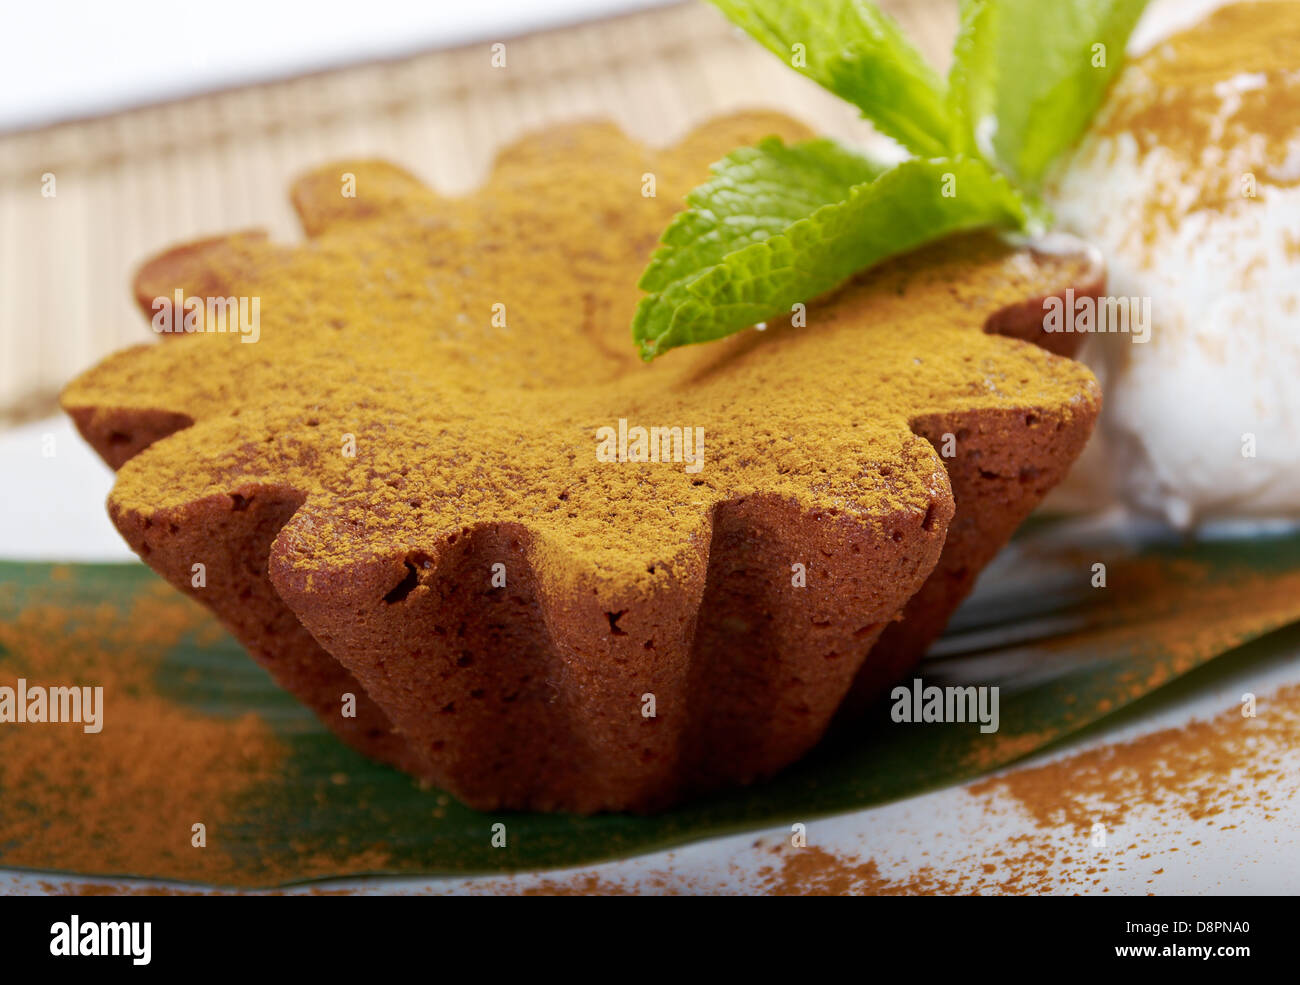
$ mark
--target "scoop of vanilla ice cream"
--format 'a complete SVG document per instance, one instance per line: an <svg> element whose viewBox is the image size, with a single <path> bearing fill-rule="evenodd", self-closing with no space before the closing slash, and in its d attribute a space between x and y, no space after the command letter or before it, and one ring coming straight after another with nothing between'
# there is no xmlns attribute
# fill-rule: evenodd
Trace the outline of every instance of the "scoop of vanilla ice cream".
<svg viewBox="0 0 1300 985"><path fill-rule="evenodd" d="M1096 443L1081 464L1093 467L1093 492L1100 483L1133 508L1162 515L1179 528L1210 520L1257 517L1300 518L1300 2L1263 1L1222 6L1192 26L1162 38L1123 70L1089 135L1053 177L1048 196L1060 226L1100 247L1107 260L1110 296L1150 300L1150 334L1145 343L1133 332L1092 335L1082 353L1101 379L1105 402ZM1153 35L1148 18L1135 36L1148 45ZM1086 485L1075 481L1074 500Z"/></svg>

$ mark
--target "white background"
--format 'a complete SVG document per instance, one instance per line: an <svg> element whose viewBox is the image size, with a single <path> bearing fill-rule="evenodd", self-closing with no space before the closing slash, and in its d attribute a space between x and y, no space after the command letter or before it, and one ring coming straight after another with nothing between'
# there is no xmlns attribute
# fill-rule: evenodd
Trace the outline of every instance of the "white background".
<svg viewBox="0 0 1300 985"><path fill-rule="evenodd" d="M354 62L401 56L423 50L518 34L610 14L666 5L675 0L309 0L222 0L218 4L178 0L118 0L114 2L47 0L40 2L6 2L0 26L0 131L84 116L240 84L279 78Z"/></svg>

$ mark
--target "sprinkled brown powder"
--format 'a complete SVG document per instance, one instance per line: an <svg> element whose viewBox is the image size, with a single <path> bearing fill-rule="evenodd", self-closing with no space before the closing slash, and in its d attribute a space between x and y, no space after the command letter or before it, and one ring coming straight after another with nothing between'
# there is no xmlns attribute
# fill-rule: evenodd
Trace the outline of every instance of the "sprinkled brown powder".
<svg viewBox="0 0 1300 985"><path fill-rule="evenodd" d="M766 892L776 895L838 895L879 893L887 884L880 876L876 862L850 860L815 847L786 852L780 868L766 867L759 871Z"/></svg>
<svg viewBox="0 0 1300 985"><path fill-rule="evenodd" d="M941 410L1042 408L1057 419L1092 413L1099 397L1088 370L1036 348L979 332L990 313L1081 279L1086 258L1020 253L987 237L962 237L882 266L864 282L822 301L801 330L779 325L641 364L629 335L640 271L682 197L727 150L774 133L795 139L808 135L801 125L770 113L718 119L666 152L642 147L603 123L558 127L505 149L490 180L470 199L444 200L389 165L358 161L320 169L296 185L294 199L315 239L296 250L244 235L195 249L152 289L167 297L183 281L191 293L261 298L261 338L252 346L222 334L197 334L117 354L68 386L62 401L86 430L100 417L165 409L197 422L125 463L111 498L115 508L145 514L251 484L285 484L306 493L306 504L280 535L294 564L314 572L399 554L466 526L520 521L539 537L532 548L541 577L562 585L592 573L624 585L654 586L668 570L693 571L714 505L761 491L816 508L864 516L929 511L943 478L932 447L910 431L910 418ZM596 431L624 417L633 425L703 427L707 466L697 475L678 468L610 469L596 461ZM343 171L358 176L355 200L338 194ZM640 195L643 174L657 175L656 197ZM356 437L355 458L340 452L344 434Z"/></svg>
<svg viewBox="0 0 1300 985"><path fill-rule="evenodd" d="M608 881L593 873L577 875L567 880L544 880L517 891L520 896L625 896L638 894L637 888L615 881ZM678 895L670 891L661 894L665 895Z"/></svg>
<svg viewBox="0 0 1300 985"><path fill-rule="evenodd" d="M733 865L730 891L784 895L926 895L1108 892L1107 875L1135 870L1149 874L1147 884L1157 891L1166 868L1155 860L1179 853L1183 822L1205 822L1227 836L1239 826L1215 822L1222 814L1273 801L1272 787L1300 768L1300 685L1291 685L1260 701L1256 718L1243 718L1237 708L1214 718L1081 752L1042 766L1020 769L967 786L968 792L983 801L989 815L1024 810L1040 831L1012 835L990 852L972 852L938 864L920 864L905 872L885 874L875 859L851 857L815 846L795 849L783 843L768 848L775 861L751 873ZM493 881L484 891L544 895L702 894L719 891L716 879L664 869L622 878L587 872L518 885L516 880ZM1119 841L1121 828L1139 810L1158 831L1159 841ZM1080 837L1097 821L1108 826L1112 847L1094 853Z"/></svg>
<svg viewBox="0 0 1300 985"><path fill-rule="evenodd" d="M127 616L111 605L30 605L0 629L0 683L11 687L19 676L33 683L104 687L103 732L87 735L78 724L7 724L0 727L0 841L6 866L131 873L164 869L180 877L218 881L231 870L232 861L222 848L222 827L237 820L236 806L242 794L276 774L283 752L265 723L250 713L233 720L200 714L157 695L152 676L166 651L188 632L209 626L211 620L200 607L161 584L141 596ZM199 821L207 826L207 848L191 847L191 825ZM131 647L130 659L123 659L123 646Z"/></svg>
<svg viewBox="0 0 1300 985"><path fill-rule="evenodd" d="M241 791L275 773L281 752L260 721L250 715L236 721L209 718L169 703L153 693L153 673L167 648L186 634L208 639L221 631L198 607L159 584L142 594L126 617L111 605L31 605L0 628L0 683L15 678L101 683L107 688L110 724L127 727L88 737L72 726L11 727L0 731L0 789L25 791L21 800L6 799L0 813L0 841L20 846L10 864L134 872L153 869L159 858L193 878L220 882L231 870L215 836L201 853L188 845L188 824L170 825L166 818L200 816L217 835ZM1097 886L1110 868L1136 863L1136 845L1121 850L1122 859L1075 860L1079 832L1098 820L1116 830L1135 809L1153 808L1168 825L1176 818L1202 821L1272 799L1271 789L1294 765L1300 739L1299 685L1265 700L1257 719L1243 720L1237 712L977 783L969 789L994 811L1006 811L1007 796L1028 812L1044 834L1016 836L1005 851L884 876L872 861L840 857L820 849L781 849L781 864L766 868L753 888L768 892L938 893L1075 891ZM1300 595L1300 575L1255 573L1213 579L1205 564L1138 559L1109 566L1116 597L1108 612L1142 614L1146 619L1111 631L1156 636L1175 659L1194 660L1208 633L1217 647L1263 616L1290 612ZM717 891L716 885L658 872L628 882L585 873L504 889L534 895L613 895ZM384 853L340 862L305 846L296 871L318 874L386 868ZM998 763L1008 741L1030 752L1044 737L1024 734L990 741L990 763ZM1144 675L1132 678L1137 692L1154 683ZM120 660L119 648L129 643L137 657ZM73 573L54 571L51 583L68 582ZM43 854L41 846L58 846L58 859Z"/></svg>
<svg viewBox="0 0 1300 985"><path fill-rule="evenodd" d="M1129 684L1127 698L1138 698L1211 657L1240 644L1262 625L1284 625L1300 615L1300 572L1273 573L1244 570L1236 578L1211 578L1210 568L1191 562L1149 559L1125 562L1112 572L1112 587L1121 586L1110 605L1100 611L1114 625L1091 625L1084 632L1099 655L1142 651L1154 640L1169 658L1153 663L1146 672L1130 671L1119 676ZM1043 643L1046 649L1067 649L1077 644L1080 634L1068 634Z"/></svg>
<svg viewBox="0 0 1300 985"><path fill-rule="evenodd" d="M975 795L997 791L1009 794L1043 827L1069 825L1083 830L1098 821L1112 828L1121 825L1135 807L1154 807L1164 815L1178 814L1194 820L1214 816L1252 804L1266 804L1273 798L1269 786L1296 769L1300 761L1300 686L1286 687L1261 704L1256 717L1246 719L1237 708L1209 721L1155 732L1126 743L1085 751L1062 761L987 779L968 788Z"/></svg>
<svg viewBox="0 0 1300 985"><path fill-rule="evenodd" d="M1144 237L1148 256L1158 249L1161 239L1191 213L1256 207L1268 201L1268 187L1290 187L1300 181L1293 150L1300 128L1300 2L1250 2L1224 6L1190 29L1177 34L1128 66L1114 88L1089 140L1111 145L1114 155L1123 152L1119 138L1135 140L1138 157L1161 156L1160 182L1151 192L1142 221L1133 223L1134 235ZM1243 182L1249 174L1258 185L1254 195L1245 192Z"/></svg>
<svg viewBox="0 0 1300 985"><path fill-rule="evenodd" d="M1082 702L1079 695L1068 695L1063 719L1068 722L1091 721L1150 692L1217 655L1268 629L1300 620L1300 572L1277 573L1243 568L1231 572L1188 560L1150 557L1115 560L1109 564L1106 604L1089 607L1084 624L1074 631L1035 641L1033 655L1034 661L1054 661L1058 655L1092 653L1101 661L1117 654L1152 652L1153 646L1161 655L1138 669L1123 671L1116 676L1122 687L1115 695ZM976 769L992 769L1041 748L1061 733L1000 731L969 751L968 763ZM1081 554L1075 560L1080 570L1087 570L1094 557Z"/></svg>
<svg viewBox="0 0 1300 985"><path fill-rule="evenodd" d="M779 846L780 864L760 870L760 888L767 893L824 895L857 894L906 895L1073 892L1104 889L1105 874L1147 863L1155 888L1165 868L1148 863L1155 854L1177 853L1181 820L1213 822L1219 815L1272 801L1274 784L1300 767L1300 684L1283 688L1260 703L1258 717L1245 719L1237 708L1212 719L1075 754L1068 758L981 781L966 789L985 800L990 811L1004 810L997 795L1010 796L1044 834L1021 834L1008 840L1006 850L963 856L942 867L923 865L907 876L884 878L874 861L850 858L813 847L796 850ZM1159 847L1131 842L1092 857L1079 851L1078 833L1099 822L1115 833L1135 811L1154 812L1156 826L1167 835ZM1232 831L1237 825L1218 825L1220 832Z"/></svg>

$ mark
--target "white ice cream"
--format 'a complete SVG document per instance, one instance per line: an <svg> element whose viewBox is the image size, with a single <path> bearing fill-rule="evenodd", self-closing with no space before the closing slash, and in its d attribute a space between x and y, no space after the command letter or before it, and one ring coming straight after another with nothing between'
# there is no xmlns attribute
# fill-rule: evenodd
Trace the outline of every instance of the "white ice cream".
<svg viewBox="0 0 1300 985"><path fill-rule="evenodd" d="M1110 295L1151 299L1152 330L1147 344L1118 334L1091 337L1083 356L1098 372L1106 399L1097 439L1081 465L1129 505L1184 527L1208 520L1251 517L1300 518L1300 53L1300 3L1270 5L1267 30L1255 31L1274 53L1243 64L1230 43L1208 57L1204 47L1189 55L1164 41L1125 68L1093 130L1053 182L1050 198L1060 226L1099 245L1108 262ZM1158 5L1134 39L1140 48L1161 35L1153 21L1187 22L1190 4ZM1180 90L1198 103L1203 125L1180 129L1162 101L1181 106ZM1173 123L1165 141L1152 141Z"/></svg>

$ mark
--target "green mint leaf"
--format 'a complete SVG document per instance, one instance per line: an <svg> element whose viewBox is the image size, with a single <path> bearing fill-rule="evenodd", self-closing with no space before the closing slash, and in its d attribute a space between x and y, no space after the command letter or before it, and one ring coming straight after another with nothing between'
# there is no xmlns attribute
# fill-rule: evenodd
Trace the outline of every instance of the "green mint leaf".
<svg viewBox="0 0 1300 985"><path fill-rule="evenodd" d="M923 158L949 154L948 139L952 129L944 81L905 37L898 24L867 0L711 0L725 15L790 66L855 106L881 131Z"/></svg>
<svg viewBox="0 0 1300 985"><path fill-rule="evenodd" d="M715 264L753 242L763 241L827 204L845 201L854 187L874 180L887 168L828 139L814 139L788 148L779 138L769 137L754 147L739 148L712 166L713 176L686 196L687 209L679 213L668 227L638 286L648 292L662 291L674 283Z"/></svg>
<svg viewBox="0 0 1300 985"><path fill-rule="evenodd" d="M989 127L996 119L996 67L994 60L996 45L984 42L989 29L991 3L987 0L961 0L959 24L948 81L949 113L953 128L949 141L955 151L967 154L983 154L988 159L993 160L991 145L981 148L976 131L980 126Z"/></svg>
<svg viewBox="0 0 1300 985"><path fill-rule="evenodd" d="M678 217L668 231L673 238L643 278L642 286L654 291L642 299L633 321L633 336L646 360L679 346L718 339L768 319L788 315L795 303L811 301L876 262L959 231L992 226L1020 229L1028 219L1024 200L1006 180L978 158L909 160L882 172L868 162L853 164L853 156L821 139L787 147L772 137L739 157L742 173L761 176L752 193L743 179L719 182L729 171L734 154L716 166L716 176L687 197L697 218ZM714 187L724 193L720 219L708 193ZM844 189L856 166L868 179ZM707 238L698 248L688 239L694 231ZM782 173L788 174L786 199L780 195Z"/></svg>
<svg viewBox="0 0 1300 985"><path fill-rule="evenodd" d="M1125 45L1148 0L963 0L961 21L948 88L953 127L953 147L968 154L977 149L1020 182L1035 186L1051 163L1078 140L1101 103L1116 72L1123 64Z"/></svg>

